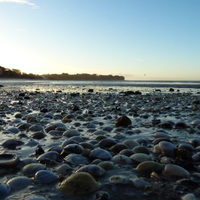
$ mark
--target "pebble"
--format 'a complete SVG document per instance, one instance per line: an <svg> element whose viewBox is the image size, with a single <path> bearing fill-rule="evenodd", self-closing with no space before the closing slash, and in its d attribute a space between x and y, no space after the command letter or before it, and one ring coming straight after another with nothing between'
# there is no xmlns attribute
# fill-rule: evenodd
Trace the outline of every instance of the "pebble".
<svg viewBox="0 0 200 200"><path fill-rule="evenodd" d="M153 172L160 172L164 169L164 165L157 162L151 161L144 161L137 165L136 170L138 173L145 174L149 175L150 174Z"/></svg>
<svg viewBox="0 0 200 200"><path fill-rule="evenodd" d="M97 148L91 151L89 157L90 155L90 158L94 159L109 160L113 157L112 156L111 153L106 150L99 148Z"/></svg>
<svg viewBox="0 0 200 200"><path fill-rule="evenodd" d="M46 170L40 170L36 172L34 176L34 179L37 183L42 184L47 184L52 183L57 180L58 180L58 178L56 174L50 171Z"/></svg>
<svg viewBox="0 0 200 200"><path fill-rule="evenodd" d="M0 183L0 197L3 198L10 193L10 189L11 190L9 185L4 183Z"/></svg>
<svg viewBox="0 0 200 200"><path fill-rule="evenodd" d="M105 170L101 167L98 165L91 164L89 165L85 165L81 167L77 170L75 171L78 172L86 172L90 174L94 177L98 177L103 175L105 172Z"/></svg>
<svg viewBox="0 0 200 200"><path fill-rule="evenodd" d="M81 164L88 164L89 162L88 158L80 154L70 153L72 154L70 154L64 158L64 161L72 167L76 167L80 165Z"/></svg>
<svg viewBox="0 0 200 200"><path fill-rule="evenodd" d="M131 154L130 158L133 162L138 163L140 163L146 161L150 161L151 159L149 155L142 153L136 153L132 155Z"/></svg>
<svg viewBox="0 0 200 200"><path fill-rule="evenodd" d="M30 163L28 164L23 167L21 173L22 171L22 174L29 176L29 177L34 176L34 175L37 171L46 169L46 166L40 163Z"/></svg>
<svg viewBox="0 0 200 200"><path fill-rule="evenodd" d="M112 157L112 161L115 163L120 164L124 164L129 165L127 164L132 164L132 160L131 157L129 157L125 155L116 155Z"/></svg>
<svg viewBox="0 0 200 200"><path fill-rule="evenodd" d="M111 170L115 168L115 166L114 162L110 161L101 161L101 163L100 161L98 165L104 169L106 171Z"/></svg>
<svg viewBox="0 0 200 200"><path fill-rule="evenodd" d="M197 200L196 196L194 194L190 193L185 195L180 199L185 200Z"/></svg>
<svg viewBox="0 0 200 200"><path fill-rule="evenodd" d="M189 177L190 173L186 170L180 166L172 164L169 164L165 165L165 166L162 172L162 174L165 176L170 176L185 177Z"/></svg>
<svg viewBox="0 0 200 200"><path fill-rule="evenodd" d="M63 164L61 165L56 168L56 172L59 176L60 174L64 176L70 174L73 170L72 166L71 168L70 165L67 164Z"/></svg>
<svg viewBox="0 0 200 200"><path fill-rule="evenodd" d="M69 138L75 136L80 136L80 132L75 129L68 129L70 130L65 130L67 131L63 132L63 136L65 136Z"/></svg>
<svg viewBox="0 0 200 200"><path fill-rule="evenodd" d="M64 180L61 183L58 187L58 190L63 193L67 195L84 195L91 192L95 191L99 188L99 184L96 181L89 173L83 172L79 172L74 174L73 174L69 176Z"/></svg>
<svg viewBox="0 0 200 200"><path fill-rule="evenodd" d="M160 141L158 145L161 151L162 155L167 156L174 157L175 155L175 150L177 147L173 144L169 142L165 141Z"/></svg>

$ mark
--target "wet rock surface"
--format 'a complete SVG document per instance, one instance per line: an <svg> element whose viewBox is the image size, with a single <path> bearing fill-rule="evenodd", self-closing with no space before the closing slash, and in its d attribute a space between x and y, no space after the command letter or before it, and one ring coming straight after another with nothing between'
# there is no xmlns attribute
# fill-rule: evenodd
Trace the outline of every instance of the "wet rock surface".
<svg viewBox="0 0 200 200"><path fill-rule="evenodd" d="M200 97L197 93L177 92L168 89L167 93L159 92L133 92L125 87L113 88L97 88L74 86L59 86L53 87L46 85L22 85L15 87L5 85L1 89L0 106L0 199L11 200L20 199L65 200L63 199L76 200L80 199L87 200L107 200L142 199L146 200L165 199L200 199L200 140L199 135L200 131Z"/></svg>

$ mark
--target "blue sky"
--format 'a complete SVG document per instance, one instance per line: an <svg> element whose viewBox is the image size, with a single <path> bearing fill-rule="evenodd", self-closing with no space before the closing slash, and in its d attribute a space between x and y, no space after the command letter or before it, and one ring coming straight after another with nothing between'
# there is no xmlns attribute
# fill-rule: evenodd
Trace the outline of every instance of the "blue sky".
<svg viewBox="0 0 200 200"><path fill-rule="evenodd" d="M0 0L0 66L12 69L19 69L23 72L36 74L55 73L64 73L75 74L79 73L123 75L128 80L200 80L200 0Z"/></svg>

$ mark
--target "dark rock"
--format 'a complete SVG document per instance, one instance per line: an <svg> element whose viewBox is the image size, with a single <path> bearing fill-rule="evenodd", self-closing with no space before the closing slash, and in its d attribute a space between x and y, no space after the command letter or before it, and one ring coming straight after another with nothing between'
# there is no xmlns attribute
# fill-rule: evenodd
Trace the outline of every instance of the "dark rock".
<svg viewBox="0 0 200 200"><path fill-rule="evenodd" d="M163 122L157 125L160 127L166 129L173 129L173 124L169 122Z"/></svg>
<svg viewBox="0 0 200 200"><path fill-rule="evenodd" d="M195 100L191 103L194 104L198 104L199 105L200 104L200 100Z"/></svg>
<svg viewBox="0 0 200 200"><path fill-rule="evenodd" d="M113 139L109 138L105 138L100 141L99 142L99 147L102 148L106 149L112 147L112 146L117 144L117 142Z"/></svg>
<svg viewBox="0 0 200 200"><path fill-rule="evenodd" d="M110 198L109 194L107 192L103 191L98 191L95 195L95 200L109 200Z"/></svg>
<svg viewBox="0 0 200 200"><path fill-rule="evenodd" d="M126 90L125 95L134 95L136 93L133 91L127 91Z"/></svg>
<svg viewBox="0 0 200 200"><path fill-rule="evenodd" d="M22 114L20 112L16 112L18 113L15 113L14 117L17 118L22 118Z"/></svg>
<svg viewBox="0 0 200 200"><path fill-rule="evenodd" d="M20 101L17 103L20 105L24 105L24 103Z"/></svg>
<svg viewBox="0 0 200 200"><path fill-rule="evenodd" d="M26 93L19 93L19 96L24 97L25 97Z"/></svg>
<svg viewBox="0 0 200 200"><path fill-rule="evenodd" d="M48 109L46 108L42 108L41 107L40 112L44 113L48 112Z"/></svg>
<svg viewBox="0 0 200 200"><path fill-rule="evenodd" d="M115 121L115 125L118 126L122 126L126 127L132 124L131 120L129 120L131 119L124 115L120 117Z"/></svg>
<svg viewBox="0 0 200 200"><path fill-rule="evenodd" d="M25 96L24 99L29 100L31 98L29 96Z"/></svg>
<svg viewBox="0 0 200 200"><path fill-rule="evenodd" d="M128 91L124 92L120 92L120 95L128 96L129 95L139 95L143 94L139 91Z"/></svg>
<svg viewBox="0 0 200 200"><path fill-rule="evenodd" d="M190 126L184 122L177 122L175 125L176 130L177 129L181 129L188 128Z"/></svg>
<svg viewBox="0 0 200 200"><path fill-rule="evenodd" d="M139 91L135 91L135 95L140 95L143 94Z"/></svg>
<svg viewBox="0 0 200 200"><path fill-rule="evenodd" d="M135 117L139 117L139 114L138 113L134 113L133 116Z"/></svg>
<svg viewBox="0 0 200 200"><path fill-rule="evenodd" d="M80 93L71 93L70 95L71 97L75 97L80 96Z"/></svg>
<svg viewBox="0 0 200 200"><path fill-rule="evenodd" d="M23 123L18 125L18 128L20 131L24 131L28 129L31 125L32 124L27 123Z"/></svg>
<svg viewBox="0 0 200 200"><path fill-rule="evenodd" d="M134 153L136 152L131 149L124 149L120 151L119 154L120 155L125 155L129 157L130 156L134 154L136 154Z"/></svg>
<svg viewBox="0 0 200 200"><path fill-rule="evenodd" d="M94 90L92 89L88 89L88 92L94 92Z"/></svg>
<svg viewBox="0 0 200 200"><path fill-rule="evenodd" d="M113 145L113 146L109 148L109 151L114 152L112 153L117 154L121 151L125 149L129 149L128 148L125 144L117 144Z"/></svg>
<svg viewBox="0 0 200 200"><path fill-rule="evenodd" d="M161 92L161 89L155 89L156 92Z"/></svg>
<svg viewBox="0 0 200 200"><path fill-rule="evenodd" d="M36 148L35 153L36 158L45 153L45 152L41 146L39 144Z"/></svg>
<svg viewBox="0 0 200 200"><path fill-rule="evenodd" d="M16 148L16 146L22 145L25 143L19 140L11 139L7 139L9 140L6 140L0 144L5 148L15 150Z"/></svg>
<svg viewBox="0 0 200 200"><path fill-rule="evenodd" d="M159 119L154 119L153 118L152 123L154 126L160 124L161 122L161 120Z"/></svg>
<svg viewBox="0 0 200 200"><path fill-rule="evenodd" d="M172 88L169 89L170 92L174 92L174 89Z"/></svg>
<svg viewBox="0 0 200 200"><path fill-rule="evenodd" d="M77 111L80 110L78 106L77 105L73 105L72 108L73 111Z"/></svg>

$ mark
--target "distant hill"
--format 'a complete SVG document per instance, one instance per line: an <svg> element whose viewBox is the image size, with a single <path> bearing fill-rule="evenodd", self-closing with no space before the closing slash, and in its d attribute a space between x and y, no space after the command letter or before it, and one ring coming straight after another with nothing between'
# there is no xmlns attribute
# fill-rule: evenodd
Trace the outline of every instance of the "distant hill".
<svg viewBox="0 0 200 200"><path fill-rule="evenodd" d="M102 80L109 81L123 81L125 80L123 76L119 76L115 75L116 76L110 75L105 75L89 74L84 73L82 74L78 74L70 75L66 73L61 73L63 74L50 74L46 75L48 74L43 75L44 78L50 80L91 80L104 81Z"/></svg>
<svg viewBox="0 0 200 200"><path fill-rule="evenodd" d="M0 78L18 79L43 79L42 76L33 74L30 74L32 73L28 74L24 73L17 69L11 69L5 68L1 66L0 67Z"/></svg>
<svg viewBox="0 0 200 200"><path fill-rule="evenodd" d="M88 74L85 73L81 74L77 74L71 75L67 73L57 74L48 74L38 75L30 73L29 74L19 71L21 70L15 69L10 69L0 66L0 78L19 79L35 79L39 80L43 79L50 80L84 80L105 81L123 81L126 79L122 76L114 75L116 76L110 75L106 75Z"/></svg>

